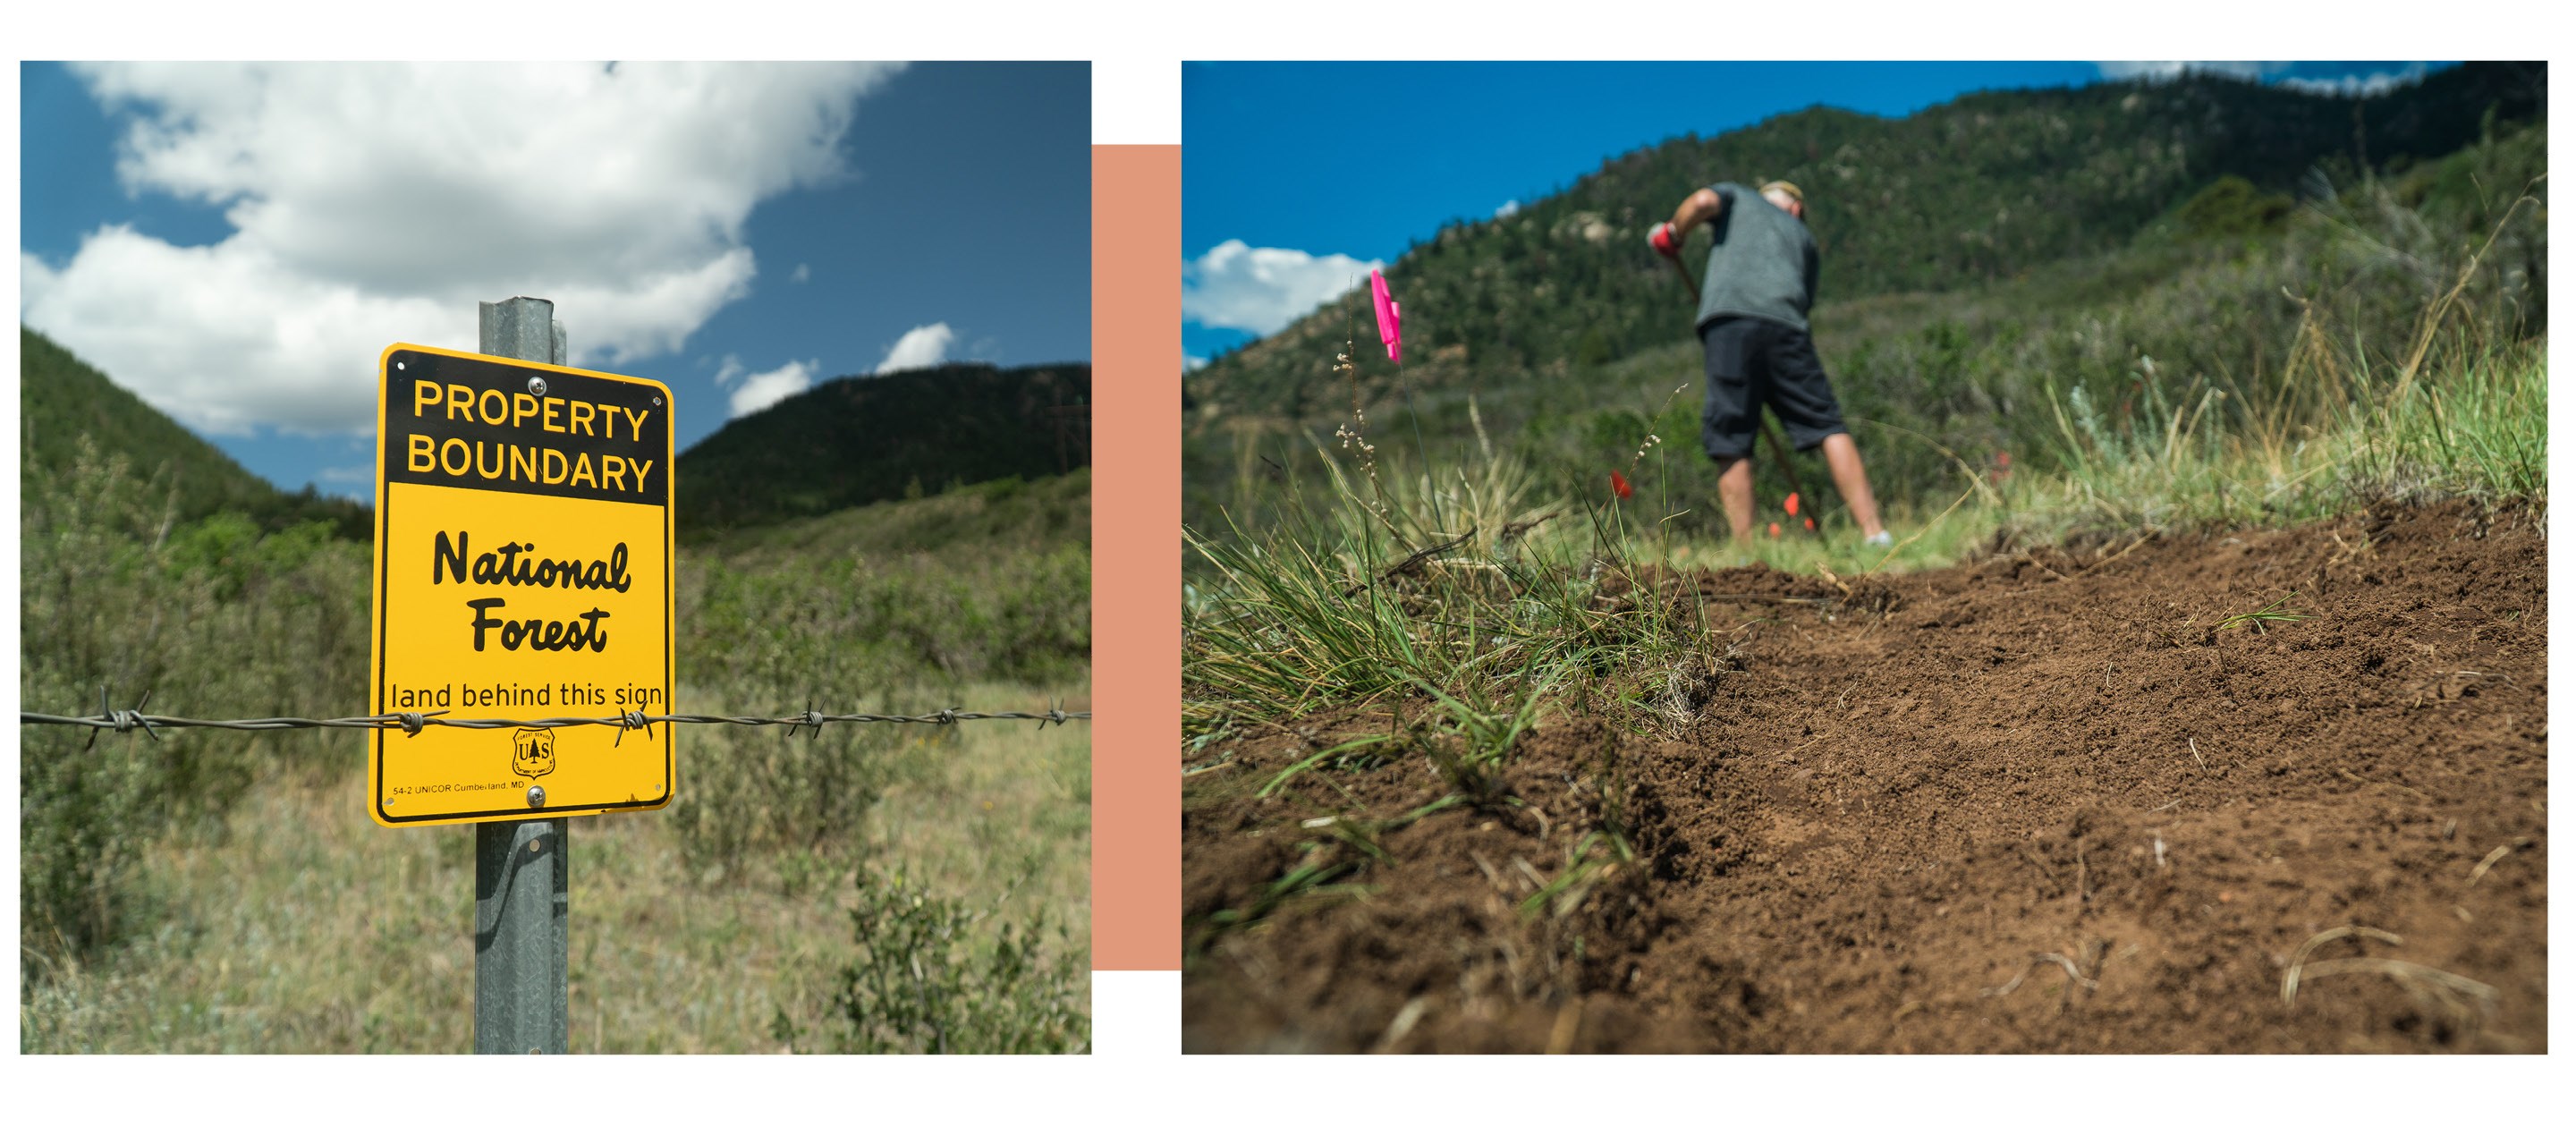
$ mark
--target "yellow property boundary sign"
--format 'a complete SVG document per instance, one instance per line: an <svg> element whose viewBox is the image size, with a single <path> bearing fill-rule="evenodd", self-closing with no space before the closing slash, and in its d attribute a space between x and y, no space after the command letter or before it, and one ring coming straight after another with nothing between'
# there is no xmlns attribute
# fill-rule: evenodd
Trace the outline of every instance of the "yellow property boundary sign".
<svg viewBox="0 0 2576 1127"><path fill-rule="evenodd" d="M669 390L658 381L398 343L380 356L371 690L376 714L443 712L446 720L600 717L671 712L673 441ZM370 760L369 811L380 825L407 826L551 817L664 807L674 786L671 724L633 730L609 727L377 730Z"/></svg>

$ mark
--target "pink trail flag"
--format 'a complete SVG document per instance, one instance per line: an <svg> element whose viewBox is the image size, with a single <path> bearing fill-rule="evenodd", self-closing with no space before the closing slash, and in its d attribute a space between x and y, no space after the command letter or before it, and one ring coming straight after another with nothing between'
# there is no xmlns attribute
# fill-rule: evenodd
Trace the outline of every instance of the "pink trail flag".
<svg viewBox="0 0 2576 1127"><path fill-rule="evenodd" d="M1372 270L1372 284L1374 301L1380 335L1391 361L1400 364L1400 307L1392 299L1382 273Z"/></svg>

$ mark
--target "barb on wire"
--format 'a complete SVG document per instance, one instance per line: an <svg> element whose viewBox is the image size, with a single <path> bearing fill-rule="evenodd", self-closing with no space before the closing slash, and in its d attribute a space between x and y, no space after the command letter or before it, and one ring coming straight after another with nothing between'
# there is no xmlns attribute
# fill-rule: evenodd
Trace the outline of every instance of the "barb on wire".
<svg viewBox="0 0 2576 1127"><path fill-rule="evenodd" d="M800 727L812 727L811 738L818 738L822 730L822 714L815 710L809 698L805 711L799 714L789 726L785 735L792 737Z"/></svg>
<svg viewBox="0 0 2576 1127"><path fill-rule="evenodd" d="M643 730L651 739L651 725L667 723L785 726L791 736L798 728L811 727L817 737L823 725L831 723L903 723L947 725L976 720L1036 720L1043 726L1093 718L1091 712L1066 712L1054 701L1046 712L974 712L951 708L920 715L819 712L809 702L804 712L778 717L677 714L654 716L638 711L607 717L566 717L535 719L447 719L446 710L328 719L278 717L231 720L216 720L145 714L140 707L150 699L148 691L135 709L117 710L110 707L103 687L99 716L64 716L22 711L20 723L82 726L90 728L93 745L99 729L126 733L140 727L157 742L161 728L207 728L243 731L322 729L400 730L413 737L429 726L478 729L608 726L619 728L619 741L628 730Z"/></svg>
<svg viewBox="0 0 2576 1127"><path fill-rule="evenodd" d="M120 711L110 709L106 685L101 685L102 720L109 722L98 727L112 727L120 733L130 731L133 726L139 725L154 742L159 742L158 734L153 728L151 720L139 710L148 703L150 693L147 689L135 709ZM84 748L85 752L94 747L98 730L94 727Z"/></svg>

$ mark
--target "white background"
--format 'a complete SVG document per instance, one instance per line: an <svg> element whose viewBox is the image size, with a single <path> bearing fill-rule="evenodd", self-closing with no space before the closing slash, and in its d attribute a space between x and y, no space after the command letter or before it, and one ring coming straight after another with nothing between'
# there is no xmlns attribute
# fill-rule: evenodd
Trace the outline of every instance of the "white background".
<svg viewBox="0 0 2576 1127"><path fill-rule="evenodd" d="M5 1063L0 1112L13 1122L272 1119L407 1123L597 1121L640 1122L1380 1124L1418 1118L1512 1125L1600 1121L1635 1127L1714 1122L2003 1122L2197 1124L2208 1122L2514 1122L2568 1104L2565 1070L2549 1058L1939 1058L1283 1059L1179 1057L1177 971L1095 974L1095 1056L1075 1059L617 1058L503 1062L460 1057L375 1059L20 1058ZM2542 34L2538 5L2487 5L2447 23L2422 5L2066 4L1575 4L1092 4L542 3L356 4L342 3L12 4L5 31L20 58L1087 58L1094 61L1096 144L1180 141L1179 61L1186 58L2475 58L2535 55L2562 41ZM8 83L8 130L17 130L17 83ZM15 460L19 428L7 425L0 446ZM6 408L18 403L14 353Z"/></svg>

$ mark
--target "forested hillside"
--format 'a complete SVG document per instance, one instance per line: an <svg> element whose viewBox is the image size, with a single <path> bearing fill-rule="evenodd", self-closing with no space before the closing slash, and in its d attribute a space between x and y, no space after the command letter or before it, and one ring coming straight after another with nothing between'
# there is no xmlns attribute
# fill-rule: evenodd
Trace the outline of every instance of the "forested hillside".
<svg viewBox="0 0 2576 1127"><path fill-rule="evenodd" d="M190 521L227 511L242 514L272 532L307 521L327 522L341 538L364 542L372 537L368 507L350 499L320 496L309 487L298 495L282 492L40 333L21 326L21 495L34 496L42 484L61 480L71 473L84 436L104 455L120 456L171 496L177 520Z"/></svg>
<svg viewBox="0 0 2576 1127"><path fill-rule="evenodd" d="M1027 480L1061 474L1088 464L1090 368L1084 363L1003 369L981 364L949 364L937 368L831 380L726 426L680 455L677 480L685 536L810 516L879 501L928 495L955 485L1015 477Z"/></svg>
<svg viewBox="0 0 2576 1127"><path fill-rule="evenodd" d="M1645 231L1699 185L1789 178L1807 191L1810 223L1825 253L1821 301L1848 301L1880 294L1943 291L2013 279L2045 264L2118 250L2209 185L2234 176L2262 194L2315 200L2366 172L2398 173L2545 112L2544 65L2470 62L2375 98L2340 98L2213 76L1974 94L1895 120L1819 106L1714 137L1680 136L1608 159L1564 190L1504 217L1443 225L1384 271L1404 304L1409 373L1418 386L1492 386L1559 362L1585 369L1676 340L1680 283L1644 246ZM1314 361L1369 319L1364 291L1319 309L1279 333L1220 358L1184 381L1189 400L1295 418L1331 405L1342 393L1313 378ZM1393 374L1363 369L1362 379L1382 381Z"/></svg>

